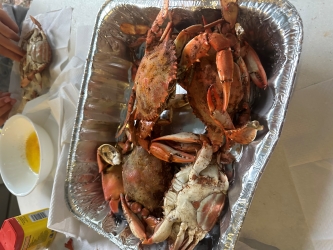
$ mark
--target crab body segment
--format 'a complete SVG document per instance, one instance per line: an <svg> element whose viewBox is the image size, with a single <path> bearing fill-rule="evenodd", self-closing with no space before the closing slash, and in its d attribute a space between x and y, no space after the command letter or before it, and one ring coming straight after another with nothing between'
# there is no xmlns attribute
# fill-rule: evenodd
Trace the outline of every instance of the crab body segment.
<svg viewBox="0 0 333 250"><path fill-rule="evenodd" d="M31 20L37 27L28 33L24 36L21 44L21 48L27 51L26 55L22 59L20 63L21 87L26 87L33 80L37 77L37 82L41 83L41 77L38 75L50 64L52 56L51 48L48 41L46 36L42 28L40 23L34 18L30 16Z"/></svg>
<svg viewBox="0 0 333 250"><path fill-rule="evenodd" d="M179 231L175 233L178 235L173 243L173 249L193 249L195 246L215 224L222 210L229 185L227 177L219 171L218 164L212 158L213 150L209 144L204 143L203 148L199 151L198 156L194 164L186 167L176 174L172 182L172 185L166 194L164 200L164 218L161 223L157 226L153 236L143 243L150 243L161 242L167 239L171 234L175 234L173 224L179 224Z"/></svg>

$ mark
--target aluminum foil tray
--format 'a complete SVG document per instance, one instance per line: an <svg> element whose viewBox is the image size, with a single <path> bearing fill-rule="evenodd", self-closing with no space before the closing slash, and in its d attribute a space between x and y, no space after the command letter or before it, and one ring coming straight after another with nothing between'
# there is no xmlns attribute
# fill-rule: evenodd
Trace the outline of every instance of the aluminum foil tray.
<svg viewBox="0 0 333 250"><path fill-rule="evenodd" d="M116 143L115 134L119 125L123 121L131 88L129 77L131 61L128 45L132 38L120 32L119 25L124 22L150 25L156 16L163 1L154 1L115 0L106 2L98 13L84 74L70 150L68 165L65 194L68 206L75 217L112 241L122 249L136 249L137 239L125 236L130 232L124 230L126 223L123 217L110 215L108 205L104 200L96 160L96 148L103 143ZM244 147L235 167L235 181L230 187L228 196L229 204L221 216L220 223L198 244L197 249L233 249L260 178L279 138L294 84L303 38L302 22L295 8L286 0L266 0L254 1L240 0L240 13L238 21L245 30L246 39L256 50L267 73L269 83L266 90L260 90L253 104L252 119L258 120L265 128L250 145ZM178 24L179 28L201 22L201 15L205 16L208 22L212 19L221 18L219 1L170 0L170 9L174 9L180 19ZM176 113L177 129L199 133L204 130L201 122L194 118L191 111L186 109ZM144 247L148 249L164 249L166 244Z"/></svg>

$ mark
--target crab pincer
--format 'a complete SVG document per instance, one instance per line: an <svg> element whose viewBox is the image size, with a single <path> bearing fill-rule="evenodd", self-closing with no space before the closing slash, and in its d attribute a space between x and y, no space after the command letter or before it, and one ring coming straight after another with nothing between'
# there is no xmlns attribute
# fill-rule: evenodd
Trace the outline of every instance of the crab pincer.
<svg viewBox="0 0 333 250"><path fill-rule="evenodd" d="M136 215L128 206L124 196L123 194L120 194L121 203L124 214L125 217L128 223L131 230L135 237L139 238L141 241L145 241L147 239L146 235L145 228L142 222Z"/></svg>
<svg viewBox="0 0 333 250"><path fill-rule="evenodd" d="M255 50L246 42L244 40L244 45L241 49L241 53L243 57L248 70L252 81L260 88L261 88L265 89L268 85L266 73Z"/></svg>
<svg viewBox="0 0 333 250"><path fill-rule="evenodd" d="M98 148L97 153L97 162L102 178L102 184L105 201L109 201L109 205L112 213L118 213L118 209L120 200L120 194L124 192L124 189L122 177L121 155L117 149L111 145L107 144L103 144Z"/></svg>
<svg viewBox="0 0 333 250"><path fill-rule="evenodd" d="M205 32L200 34L196 36L185 45L183 49L179 65L179 71L181 72L187 70L192 65L196 62L199 62L201 58L209 56L209 53L212 47L216 53L216 57L215 61L219 78L215 85L223 98L222 111L226 110L228 105L230 93L230 87L233 81L233 56L230 47L231 46L230 41L226 36L220 33L213 33L210 29L212 25L216 25L223 20L219 20L216 22L203 26Z"/></svg>

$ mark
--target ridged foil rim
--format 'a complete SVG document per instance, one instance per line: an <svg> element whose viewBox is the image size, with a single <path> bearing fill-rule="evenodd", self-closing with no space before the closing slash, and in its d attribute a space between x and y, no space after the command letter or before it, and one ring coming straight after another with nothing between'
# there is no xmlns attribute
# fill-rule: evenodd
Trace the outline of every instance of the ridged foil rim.
<svg viewBox="0 0 333 250"><path fill-rule="evenodd" d="M296 76L296 71L301 52L303 39L303 26L302 21L295 7L287 1L273 0L267 0L263 1L240 1L240 6L247 9L267 16L267 20L274 20L280 30L275 32L281 32L287 43L283 45L285 61L282 63L283 68L275 74L269 80L269 85L274 86L273 91L274 96L271 110L264 116L260 119L267 120L268 132L258 142L257 140L244 149L244 154L251 152L255 155L255 160L245 173L238 173L236 165L236 175L242 176L241 181L229 191L229 197L233 197L233 194L239 193L238 198L230 201L230 207L225 218L229 216L230 222L223 224L224 218L221 221L221 235L218 243L213 249L233 249L237 240L239 233L260 178L278 140L281 133L289 102L293 89ZM80 212L70 192L72 176L72 170L75 166L75 155L79 139L79 135L82 125L84 113L84 107L87 97L87 90L93 62L93 58L97 50L98 30L109 10L121 4L131 4L141 7L155 6L157 7L162 6L162 1L144 1L140 2L106 1L101 8L96 18L95 26L87 61L85 67L72 137L67 167L67 177L65 183L65 199L68 207L75 217L93 229L98 233L108 238L117 245L123 249L136 249L132 246L124 246L118 238L109 233L104 232L101 227L93 222ZM220 4L216 1L182 1L171 1L170 7L202 7L218 9ZM242 159L241 161L236 164L242 164Z"/></svg>

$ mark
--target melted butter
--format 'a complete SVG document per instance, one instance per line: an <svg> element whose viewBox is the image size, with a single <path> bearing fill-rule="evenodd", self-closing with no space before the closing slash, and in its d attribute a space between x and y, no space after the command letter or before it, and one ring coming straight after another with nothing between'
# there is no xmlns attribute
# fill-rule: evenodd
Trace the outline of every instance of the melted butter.
<svg viewBox="0 0 333 250"><path fill-rule="evenodd" d="M40 151L39 144L37 136L38 135L34 132L30 134L26 142L25 148L27 161L30 167L33 172L38 174L39 173L40 165Z"/></svg>

